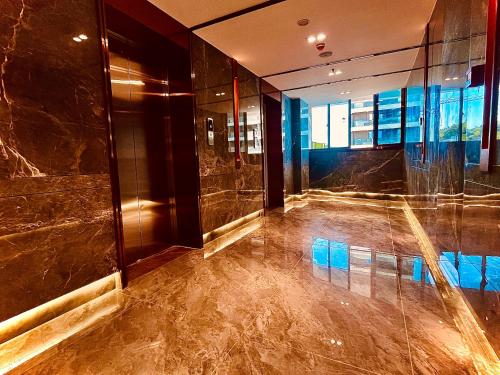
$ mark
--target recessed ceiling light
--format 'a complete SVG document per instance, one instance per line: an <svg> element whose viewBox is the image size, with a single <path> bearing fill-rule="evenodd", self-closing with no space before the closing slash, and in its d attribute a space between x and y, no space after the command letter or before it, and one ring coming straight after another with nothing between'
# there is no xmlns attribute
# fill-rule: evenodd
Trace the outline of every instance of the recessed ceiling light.
<svg viewBox="0 0 500 375"><path fill-rule="evenodd" d="M79 43L83 40L81 38L77 37L73 37L73 40L78 43Z"/></svg>
<svg viewBox="0 0 500 375"><path fill-rule="evenodd" d="M332 71L330 71L329 74L329 76L332 76L336 74Z"/></svg>
<svg viewBox="0 0 500 375"><path fill-rule="evenodd" d="M323 33L319 33L316 38L319 41L324 41L326 39L326 35Z"/></svg>
<svg viewBox="0 0 500 375"><path fill-rule="evenodd" d="M333 54L333 52L331 51L323 51L325 52L321 52L319 55L319 57L325 58L327 57L331 57Z"/></svg>
<svg viewBox="0 0 500 375"><path fill-rule="evenodd" d="M298 25L304 27L302 26L307 26L309 24L309 20L305 18L301 19L300 18L297 22Z"/></svg>
<svg viewBox="0 0 500 375"><path fill-rule="evenodd" d="M343 72L339 70L338 70L334 72L336 73L334 74L339 75L343 73Z"/></svg>
<svg viewBox="0 0 500 375"><path fill-rule="evenodd" d="M450 81L451 79L452 78L449 77L445 78L445 81Z"/></svg>
<svg viewBox="0 0 500 375"><path fill-rule="evenodd" d="M458 77L453 77L453 80L458 80L460 78Z"/></svg>
<svg viewBox="0 0 500 375"><path fill-rule="evenodd" d="M312 44L313 43L316 41L316 37L312 35L307 38L308 43Z"/></svg>
<svg viewBox="0 0 500 375"><path fill-rule="evenodd" d="M80 33L79 38L83 40L87 40L88 38L88 36L84 34L81 34Z"/></svg>

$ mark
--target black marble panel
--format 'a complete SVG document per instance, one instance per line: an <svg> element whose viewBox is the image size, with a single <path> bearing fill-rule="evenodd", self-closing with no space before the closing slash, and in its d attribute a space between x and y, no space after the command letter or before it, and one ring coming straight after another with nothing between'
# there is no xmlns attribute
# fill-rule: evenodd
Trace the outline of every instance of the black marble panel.
<svg viewBox="0 0 500 375"><path fill-rule="evenodd" d="M309 150L309 186L313 189L326 189L332 191L353 191L392 194L406 194L406 183L404 157L404 150L345 150L325 149L323 150Z"/></svg>
<svg viewBox="0 0 500 375"><path fill-rule="evenodd" d="M67 0L5 0L0 3L0 188L0 283L0 300L10 302L0 304L0 322L105 276L116 270L116 253L113 230L113 217L107 148L107 133L104 113L103 78L96 2L92 0L77 1ZM79 42L72 39L83 34Z"/></svg>

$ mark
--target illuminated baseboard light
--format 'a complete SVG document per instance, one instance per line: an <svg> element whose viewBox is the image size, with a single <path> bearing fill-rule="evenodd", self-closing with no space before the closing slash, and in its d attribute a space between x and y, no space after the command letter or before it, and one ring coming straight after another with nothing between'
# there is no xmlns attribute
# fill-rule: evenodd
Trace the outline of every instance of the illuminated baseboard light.
<svg viewBox="0 0 500 375"><path fill-rule="evenodd" d="M63 341L92 325L100 319L119 309L121 304L121 283L120 274L117 272L21 314L0 323L0 336L2 340L0 347L0 374L4 374L23 366L50 350Z"/></svg>
<svg viewBox="0 0 500 375"><path fill-rule="evenodd" d="M203 240L204 244L208 243L221 236L255 219L263 216L265 210L259 210L229 223L222 226L203 235Z"/></svg>
<svg viewBox="0 0 500 375"><path fill-rule="evenodd" d="M248 221L232 230L213 240L205 244L203 249L204 251L204 259L208 258L239 240L245 236L251 233L262 226L264 218L260 215L252 220Z"/></svg>

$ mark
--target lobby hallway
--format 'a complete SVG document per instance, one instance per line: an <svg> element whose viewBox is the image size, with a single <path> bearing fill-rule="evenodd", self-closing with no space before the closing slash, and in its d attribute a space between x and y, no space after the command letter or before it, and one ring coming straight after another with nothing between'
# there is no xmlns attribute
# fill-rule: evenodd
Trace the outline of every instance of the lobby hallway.
<svg viewBox="0 0 500 375"><path fill-rule="evenodd" d="M135 280L122 293L122 308L87 331L58 346L51 356L26 372L32 374L344 374L460 374L475 373L469 352L444 306L402 209L392 202L347 199L335 201L304 201L286 212L273 211L252 224L256 229L219 251L195 250L184 252L174 260Z"/></svg>

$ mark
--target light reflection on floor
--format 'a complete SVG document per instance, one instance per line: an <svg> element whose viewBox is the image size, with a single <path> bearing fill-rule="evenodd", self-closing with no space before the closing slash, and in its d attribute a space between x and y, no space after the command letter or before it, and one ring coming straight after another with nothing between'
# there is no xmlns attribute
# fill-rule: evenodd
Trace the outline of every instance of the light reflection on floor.
<svg viewBox="0 0 500 375"><path fill-rule="evenodd" d="M434 281L425 262L422 257L412 256L398 256L382 252L377 252L368 248L322 238L314 238L312 247L313 275L319 279L330 282L334 285L367 297L374 297L376 293L376 284L373 279L375 275L395 278L399 275L404 279L423 284L434 285ZM394 295L397 296L397 288L395 284Z"/></svg>

